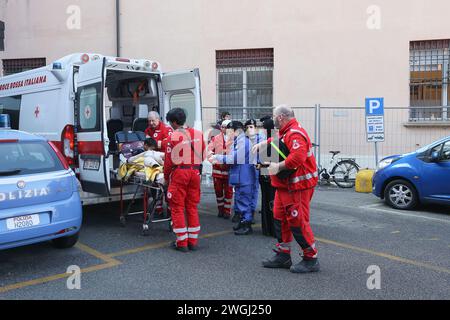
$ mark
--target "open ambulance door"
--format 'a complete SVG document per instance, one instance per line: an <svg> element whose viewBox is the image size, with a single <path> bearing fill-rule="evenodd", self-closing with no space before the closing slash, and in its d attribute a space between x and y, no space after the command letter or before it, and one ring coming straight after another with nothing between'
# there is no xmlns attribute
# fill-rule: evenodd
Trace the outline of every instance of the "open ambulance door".
<svg viewBox="0 0 450 320"><path fill-rule="evenodd" d="M80 66L79 71L76 77L76 88L75 123L77 135L78 156L79 164L80 181L82 185L83 191L106 196L110 194L110 171L108 152L109 141L106 126L106 118L103 97L104 97L105 69L105 59L92 60Z"/></svg>
<svg viewBox="0 0 450 320"><path fill-rule="evenodd" d="M168 73L163 74L162 79L162 86L164 93L164 115L168 113L171 109L178 108L182 108L186 112L187 118L187 125L201 131L203 130L202 125L202 112L201 89L201 85L199 69L195 69L187 71Z"/></svg>

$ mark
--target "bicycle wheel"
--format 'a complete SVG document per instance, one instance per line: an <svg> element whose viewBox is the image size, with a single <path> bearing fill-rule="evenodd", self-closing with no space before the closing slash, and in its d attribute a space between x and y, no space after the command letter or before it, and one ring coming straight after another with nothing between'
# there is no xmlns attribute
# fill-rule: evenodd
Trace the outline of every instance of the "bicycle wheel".
<svg viewBox="0 0 450 320"><path fill-rule="evenodd" d="M338 162L331 172L333 177L333 181L341 188L354 188L356 181L356 176L359 171L359 166L354 161L350 160L343 160Z"/></svg>

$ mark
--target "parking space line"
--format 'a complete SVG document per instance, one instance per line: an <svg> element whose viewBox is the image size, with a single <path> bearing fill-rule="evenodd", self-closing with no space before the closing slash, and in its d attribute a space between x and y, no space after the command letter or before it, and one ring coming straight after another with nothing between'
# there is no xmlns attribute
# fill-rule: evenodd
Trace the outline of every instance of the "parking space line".
<svg viewBox="0 0 450 320"><path fill-rule="evenodd" d="M112 257L106 254L104 254L86 245L79 243L76 246L78 249L91 255L109 264L115 264L119 263L120 264L121 262L112 258Z"/></svg>
<svg viewBox="0 0 450 320"><path fill-rule="evenodd" d="M381 208L385 204L376 204L374 205L361 206L357 207L360 209L364 209L378 211L400 216L410 217L428 220L441 222L448 223L450 224L450 220L431 217L420 215L413 214L392 210Z"/></svg>
<svg viewBox="0 0 450 320"><path fill-rule="evenodd" d="M123 251L110 254L104 254L90 247L80 243L76 245L78 249L91 255L107 263L92 266L81 269L81 273L89 273L115 267L122 264L122 262L115 259L115 257L128 255L165 247L169 245L173 241L168 241L156 244ZM58 274L50 276L22 282L2 287L0 287L0 294L5 293L9 291L16 290L32 286L47 283L67 278L71 275L66 273L64 274ZM228 230L214 233L206 234L200 237L200 239L204 239L222 236L233 232Z"/></svg>
<svg viewBox="0 0 450 320"><path fill-rule="evenodd" d="M347 244L325 239L321 238L316 238L317 241L328 244L358 252L360 252L388 259L394 261L419 267L431 270L445 273L450 274L450 269L433 265L418 261L403 258L380 252L375 251Z"/></svg>
<svg viewBox="0 0 450 320"><path fill-rule="evenodd" d="M109 257L114 258L122 256L129 255L142 252L145 251L162 248L170 245L173 241L166 241L164 242L163 242L151 245L145 246L140 247L126 250L114 253L108 254Z"/></svg>
<svg viewBox="0 0 450 320"><path fill-rule="evenodd" d="M104 263L81 269L81 273L88 273L98 271L105 269L112 268L121 264L121 262L98 251L90 247L80 243L78 243L75 247L81 251L87 253L92 256L106 263ZM0 294L2 293L27 287L46 283L63 279L68 278L71 274L66 273L62 274L58 274L49 276L27 281L25 281L6 286L0 287Z"/></svg>
<svg viewBox="0 0 450 320"><path fill-rule="evenodd" d="M134 254L143 252L151 250L163 248L168 246L174 241L167 241L155 244L126 250L114 253L108 254L108 257L114 258L122 256ZM228 231L223 231L214 233L206 234L198 238L203 239L218 237L224 235L231 234L233 231L226 230Z"/></svg>
<svg viewBox="0 0 450 320"><path fill-rule="evenodd" d="M358 206L358 207L343 205L321 201L314 201L311 206L318 205L323 205L336 207L348 209L362 209L375 211L388 213L393 215L416 218L421 219L435 221L442 222L450 224L450 219L441 219L418 214L411 214L403 212L396 210L391 210L382 208L380 207L384 207L384 203L377 203L368 205ZM434 214L427 212L422 212L425 214Z"/></svg>
<svg viewBox="0 0 450 320"><path fill-rule="evenodd" d="M81 272L85 274L115 267L124 263L113 258L128 255L165 247L169 245L172 241L165 241L157 244L131 249L109 254L105 254L83 244L79 243L76 247L81 250L107 263L92 266L81 269ZM450 274L450 269L433 265L418 261L407 259L376 251L355 246L348 244L321 238L316 238L317 241L358 252L388 259L394 261L419 267L431 270ZM65 273L22 282L2 287L0 287L0 293L5 293L9 291L16 290L32 286L68 278L70 274ZM234 233L230 230L217 232L203 235L199 239L205 239L217 237ZM254 229L263 227L259 224L254 226Z"/></svg>
<svg viewBox="0 0 450 320"><path fill-rule="evenodd" d="M72 274L64 273L36 279L28 281L21 282L14 284L5 286L0 288L0 294L5 293L9 291L21 289L27 287L43 284L67 278ZM110 263L102 264L89 267L81 269L81 273L84 274L111 268L121 264L120 262L116 263Z"/></svg>

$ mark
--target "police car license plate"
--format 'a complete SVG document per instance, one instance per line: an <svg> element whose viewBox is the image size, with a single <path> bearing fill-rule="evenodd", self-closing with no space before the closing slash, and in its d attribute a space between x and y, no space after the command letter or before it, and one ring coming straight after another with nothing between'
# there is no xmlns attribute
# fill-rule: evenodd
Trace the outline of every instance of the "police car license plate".
<svg viewBox="0 0 450 320"><path fill-rule="evenodd" d="M84 160L84 167L83 165L84 170L86 170L99 171L100 167L100 161L95 159L88 159Z"/></svg>
<svg viewBox="0 0 450 320"><path fill-rule="evenodd" d="M39 215L35 214L37 215L30 215L11 218L6 220L7 224L7 228L8 230L12 230L28 228L39 225L40 224L40 220Z"/></svg>

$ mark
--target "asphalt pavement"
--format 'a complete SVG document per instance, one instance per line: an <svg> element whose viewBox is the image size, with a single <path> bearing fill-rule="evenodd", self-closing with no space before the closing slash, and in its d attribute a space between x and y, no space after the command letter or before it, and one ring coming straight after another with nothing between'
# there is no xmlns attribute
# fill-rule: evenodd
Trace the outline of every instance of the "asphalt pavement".
<svg viewBox="0 0 450 320"><path fill-rule="evenodd" d="M303 275L293 274L286 270L270 270L261 267L261 261L272 255L275 239L263 235L258 225L253 236L237 237L232 233L232 223L216 217L215 199L211 188L204 187L200 209L202 229L199 251L183 254L170 249L169 244L174 238L166 223L152 226L150 237L142 237L140 216L131 217L126 228L119 227L118 206L114 204L86 207L84 211L84 222L79 244L75 248L61 251L46 243L0 252L0 299L190 299L249 300L272 299L278 300L341 299L450 299L450 207L423 207L411 212L393 210L370 194L358 194L353 191L324 186L317 189L312 206L312 227L318 240L319 256L322 268L320 273ZM73 265L82 269L80 290L68 290L67 285L68 276L67 268ZM380 271L380 289L370 290L367 285L372 265ZM299 249L295 247L294 262L300 262Z"/></svg>

